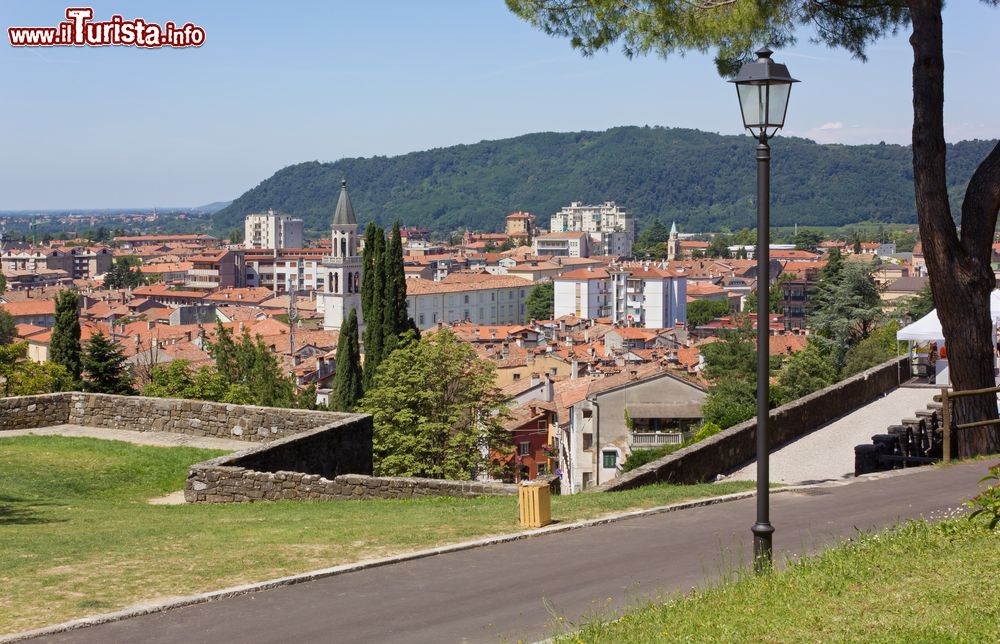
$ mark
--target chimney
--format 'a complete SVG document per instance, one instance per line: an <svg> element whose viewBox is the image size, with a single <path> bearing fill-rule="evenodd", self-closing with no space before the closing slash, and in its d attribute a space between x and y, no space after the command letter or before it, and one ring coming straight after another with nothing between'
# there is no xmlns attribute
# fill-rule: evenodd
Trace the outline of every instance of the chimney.
<svg viewBox="0 0 1000 644"><path fill-rule="evenodd" d="M546 402L552 402L554 398L554 383L551 378L549 374L545 374L545 386L543 392L543 400Z"/></svg>
<svg viewBox="0 0 1000 644"><path fill-rule="evenodd" d="M577 379L578 369L578 362L574 356L571 362L571 379L573 380Z"/></svg>
<svg viewBox="0 0 1000 644"><path fill-rule="evenodd" d="M506 341L504 342L503 342L501 346L501 350L502 358L505 359L509 358L509 345Z"/></svg>

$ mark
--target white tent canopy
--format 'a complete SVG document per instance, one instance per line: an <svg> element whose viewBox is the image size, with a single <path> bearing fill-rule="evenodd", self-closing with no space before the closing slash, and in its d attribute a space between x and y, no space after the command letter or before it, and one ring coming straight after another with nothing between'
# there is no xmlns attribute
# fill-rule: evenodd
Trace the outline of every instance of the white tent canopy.
<svg viewBox="0 0 1000 644"><path fill-rule="evenodd" d="M923 317L909 325L897 331L897 341L943 341L944 339L940 321L935 310L933 310Z"/></svg>
<svg viewBox="0 0 1000 644"><path fill-rule="evenodd" d="M944 337L939 319L935 309L923 317L898 331L897 336L897 341L943 341ZM991 316L995 326L1000 319L1000 290L994 290L991 294L990 302Z"/></svg>

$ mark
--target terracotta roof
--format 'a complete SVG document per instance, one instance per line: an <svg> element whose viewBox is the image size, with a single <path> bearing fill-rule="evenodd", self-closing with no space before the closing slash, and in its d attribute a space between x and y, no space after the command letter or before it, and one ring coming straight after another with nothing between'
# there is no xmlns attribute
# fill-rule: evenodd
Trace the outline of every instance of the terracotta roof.
<svg viewBox="0 0 1000 644"><path fill-rule="evenodd" d="M33 299L3 304L0 304L1 307L14 317L49 315L55 315L55 302L52 300L41 300Z"/></svg>
<svg viewBox="0 0 1000 644"><path fill-rule="evenodd" d="M407 295L418 295L438 293L452 293L499 288L506 288L529 287L534 284L529 280L512 276L498 276L485 274L465 275L458 279L454 279L450 276L444 280L438 282L417 278L406 280Z"/></svg>
<svg viewBox="0 0 1000 644"><path fill-rule="evenodd" d="M587 269L587 268L572 270L561 274L553 278L555 280L574 281L583 280L606 279L610 276L607 268L599 268Z"/></svg>
<svg viewBox="0 0 1000 644"><path fill-rule="evenodd" d="M204 296L204 300L212 302L235 303L259 304L274 297L273 291L264 287L247 287L241 288L225 287Z"/></svg>

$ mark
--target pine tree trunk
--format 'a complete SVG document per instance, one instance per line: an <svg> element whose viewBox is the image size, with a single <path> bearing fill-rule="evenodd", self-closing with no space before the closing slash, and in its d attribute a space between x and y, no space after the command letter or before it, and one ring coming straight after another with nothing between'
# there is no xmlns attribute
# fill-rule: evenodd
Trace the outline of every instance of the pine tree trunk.
<svg viewBox="0 0 1000 644"><path fill-rule="evenodd" d="M956 231L949 205L945 169L946 148L943 125L944 83L941 0L909 0L913 31L910 41L914 53L913 76L913 160L916 203L921 239L935 302L946 342L952 384L956 391L991 387L995 386L990 295L996 284L990 263L993 237L1000 200L1000 143L972 175L962 208L961 238ZM1000 452L1000 428L999 424L963 430L956 436L959 457ZM955 399L955 423L998 419L996 394L986 394Z"/></svg>

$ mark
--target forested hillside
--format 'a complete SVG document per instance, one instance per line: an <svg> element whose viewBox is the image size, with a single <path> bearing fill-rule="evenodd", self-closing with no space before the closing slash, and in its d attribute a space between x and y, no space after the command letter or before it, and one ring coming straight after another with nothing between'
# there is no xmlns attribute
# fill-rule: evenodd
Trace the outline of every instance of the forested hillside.
<svg viewBox="0 0 1000 644"><path fill-rule="evenodd" d="M342 177L348 180L353 203L362 225L371 218L384 225L398 219L406 225L421 225L441 232L466 228L489 231L502 229L505 214L520 210L534 212L545 227L551 214L572 201L597 202L613 200L633 211L641 221L656 218L675 219L684 231L702 231L753 226L755 180L754 141L748 136L726 136L693 130L655 127L620 127L601 132L543 133L417 152L395 157L349 158L330 163L307 162L283 168L213 216L219 230L241 225L244 214L270 209L303 217L311 231L325 231L334 210ZM772 143L772 225L842 225L859 221L915 222L910 149L905 146L880 144L856 146L820 145L806 139L779 137ZM988 141L966 141L948 146L950 193L959 198L974 169L995 143Z"/></svg>

